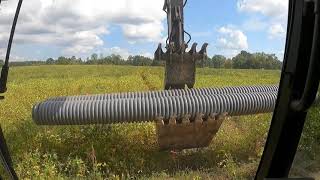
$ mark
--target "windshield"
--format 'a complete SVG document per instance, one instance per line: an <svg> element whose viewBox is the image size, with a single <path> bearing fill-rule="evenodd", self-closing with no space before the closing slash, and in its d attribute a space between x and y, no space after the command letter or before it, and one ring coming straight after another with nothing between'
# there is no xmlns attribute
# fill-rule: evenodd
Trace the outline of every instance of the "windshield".
<svg viewBox="0 0 320 180"><path fill-rule="evenodd" d="M58 0L33 0L24 2L18 23L11 56L11 68L6 98L0 102L0 120L19 178L26 179L46 177L50 179L63 178L127 178L162 179L168 178L241 179L253 178L260 160L269 128L281 71L286 35L288 2L280 0L264 2L258 0L210 1L182 1L182 5L175 8L167 3L163 12L164 0L117 0L72 1ZM0 5L0 55L3 60L6 44L17 1L11 0ZM153 97L159 90L181 88L181 82L185 91L160 92L160 97ZM205 124L215 119L214 129L207 128ZM105 95L111 93L145 92L148 93ZM210 144L202 143L201 139L205 136L209 136ZM191 88L212 88L195 91L187 90ZM191 46L195 41L200 45L195 50ZM210 44L207 48L200 49L204 43ZM162 43L162 48L157 49L158 43ZM202 125L195 125L200 118ZM187 47L182 43L190 41ZM1 168L0 174L5 174Z"/></svg>

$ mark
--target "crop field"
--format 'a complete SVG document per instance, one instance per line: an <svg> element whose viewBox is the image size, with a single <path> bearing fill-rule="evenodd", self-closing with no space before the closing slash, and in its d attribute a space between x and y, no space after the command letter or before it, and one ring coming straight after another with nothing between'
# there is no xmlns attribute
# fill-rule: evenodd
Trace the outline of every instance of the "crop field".
<svg viewBox="0 0 320 180"><path fill-rule="evenodd" d="M262 154L272 114L265 114L227 118L219 131L208 148L189 150L178 152L162 152L158 150L154 123L136 124L77 126L37 126L31 119L31 109L34 104L47 98L55 96L137 91L159 90L163 88L163 67L103 66L87 66L83 65L57 66L47 66L12 67L10 74L8 92L4 101L0 101L0 121L9 146L18 175L22 179L72 179L128 179L132 178L151 179L166 179L170 178L185 179L245 179L253 177ZM271 84L279 84L280 71L258 70L233 70L198 68L197 72L196 87L216 87L240 85ZM307 155L311 162L319 161L319 156L314 155L317 150L319 153L320 123L316 121L320 115L320 108L313 108L310 119L307 126L308 135L304 134L300 149L301 153L301 159L305 160ZM309 173L300 170L298 165L295 169L296 174ZM318 171L317 167L313 165L311 171ZM0 169L0 175L4 171Z"/></svg>

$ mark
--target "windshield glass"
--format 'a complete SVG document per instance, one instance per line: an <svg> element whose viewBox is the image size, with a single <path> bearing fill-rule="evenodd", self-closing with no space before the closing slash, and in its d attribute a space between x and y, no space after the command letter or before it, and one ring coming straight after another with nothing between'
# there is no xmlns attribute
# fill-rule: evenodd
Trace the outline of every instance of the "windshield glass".
<svg viewBox="0 0 320 180"><path fill-rule="evenodd" d="M8 88L5 99L0 101L0 120L19 178L28 179L45 177L49 179L66 178L131 178L160 179L171 178L245 179L254 177L264 148L275 102L282 64L286 34L288 2L283 0L263 1L257 0L205 1L168 1L164 8L164 0L94 0L90 1L42 0L30 0L23 3L17 27L12 50ZM8 38L17 0L11 0L0 3L0 59L4 59L6 43ZM105 95L111 93L125 93L127 92L147 92L139 93ZM192 48L195 42L199 44L196 49ZM162 47L157 49L158 43L162 43ZM5 174L1 168L0 175ZM193 87L199 90L189 90ZM185 90L171 90L176 88Z"/></svg>

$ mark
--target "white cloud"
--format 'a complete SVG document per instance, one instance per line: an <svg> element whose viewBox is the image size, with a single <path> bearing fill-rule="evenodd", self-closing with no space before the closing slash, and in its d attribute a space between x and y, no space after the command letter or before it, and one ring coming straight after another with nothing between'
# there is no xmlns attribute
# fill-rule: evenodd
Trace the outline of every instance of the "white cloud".
<svg viewBox="0 0 320 180"><path fill-rule="evenodd" d="M255 18L251 18L245 21L242 25L242 29L249 31L259 31L264 30L268 27L268 23L260 19L253 17Z"/></svg>
<svg viewBox="0 0 320 180"><path fill-rule="evenodd" d="M268 31L269 35L269 38L273 39L276 38L284 38L286 34L286 31L282 24L273 24L269 27Z"/></svg>
<svg viewBox="0 0 320 180"><path fill-rule="evenodd" d="M123 31L125 36L133 43L141 41L156 42L161 42L162 40L161 34L164 29L164 28L161 22L160 21L158 22L148 23L141 25L137 25L129 24L123 25Z"/></svg>
<svg viewBox="0 0 320 180"><path fill-rule="evenodd" d="M220 54L222 54L228 57L232 57L234 56L242 50L247 50L249 46L248 43L247 37L241 30L231 27L221 27L217 30L220 35L216 43L216 46Z"/></svg>
<svg viewBox="0 0 320 180"><path fill-rule="evenodd" d="M122 58L127 59L130 54L128 50L127 49L123 49L119 47L116 46L108 49L106 49L106 54L111 55L109 54L113 54L120 55Z"/></svg>
<svg viewBox="0 0 320 180"><path fill-rule="evenodd" d="M247 36L240 30L227 27L222 27L218 29L218 31L221 35L218 40L218 44L217 46L222 48L225 49L240 50L244 49L248 49L248 45Z"/></svg>
<svg viewBox="0 0 320 180"><path fill-rule="evenodd" d="M115 25L122 27L124 35L131 41L143 42L146 41L157 41L162 39L162 31L164 30L162 22L165 18L165 14L160 8L163 4L163 0L105 0L91 0L93 1L83 0L72 1L64 0L29 0L28 2L24 2L21 11L15 37L14 44L37 44L54 45L64 49L62 53L68 55L81 55L91 53L91 51L104 45L103 36L109 34L109 27ZM0 48L6 47L2 43L7 41L9 31L15 11L17 0L11 0L1 3L0 20Z"/></svg>
<svg viewBox="0 0 320 180"><path fill-rule="evenodd" d="M244 27L250 30L262 30L266 29L270 39L283 38L285 37L286 32L285 30L287 25L288 9L288 0L265 0L267 1L259 0L238 0L237 5L239 11L248 13L257 16L257 14L263 15L264 21L256 19L250 20L244 23Z"/></svg>
<svg viewBox="0 0 320 180"><path fill-rule="evenodd" d="M265 0L267 1L259 0L238 0L238 1L237 5L239 10L241 11L253 13L260 13L266 16L268 16L274 18L286 18L288 11L288 1L286 0Z"/></svg>

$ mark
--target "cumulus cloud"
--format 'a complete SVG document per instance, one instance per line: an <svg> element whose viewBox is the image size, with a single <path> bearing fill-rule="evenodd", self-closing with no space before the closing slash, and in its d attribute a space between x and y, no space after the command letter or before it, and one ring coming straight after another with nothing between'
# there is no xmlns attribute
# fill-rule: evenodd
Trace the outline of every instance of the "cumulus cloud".
<svg viewBox="0 0 320 180"><path fill-rule="evenodd" d="M254 18L250 18L245 21L242 25L242 29L246 30L247 31L260 31L264 30L268 27L268 23L263 21L264 20L259 19L255 17Z"/></svg>
<svg viewBox="0 0 320 180"><path fill-rule="evenodd" d="M164 29L163 24L162 26L161 22L156 22L158 23L148 23L141 25L127 24L122 26L124 34L129 40L130 42L135 43L140 41L157 42L163 41L162 40L161 33Z"/></svg>
<svg viewBox="0 0 320 180"><path fill-rule="evenodd" d="M259 0L238 0L237 6L240 11L250 12L253 13L260 13L266 16L267 16L278 19L279 18L286 18L288 11L288 1L282 0L269 0L265 1Z"/></svg>
<svg viewBox="0 0 320 180"><path fill-rule="evenodd" d="M269 35L269 38L273 39L276 38L284 38L286 34L286 31L282 24L273 24L269 27L268 31Z"/></svg>
<svg viewBox="0 0 320 180"><path fill-rule="evenodd" d="M89 53L93 50L104 45L103 36L110 34L109 27L114 25L118 25L122 28L124 36L130 41L142 42L147 41L157 41L162 38L163 25L162 21L166 18L160 7L163 5L163 0L105 0L95 0L91 1L85 0L70 1L62 0L30 0L24 3L22 7L15 38L15 44L30 44L34 43L39 44L54 45L62 48L64 54L71 55L79 55ZM11 0L1 4L0 29L0 42L6 42L14 13L16 8L17 0ZM5 47L1 43L0 48Z"/></svg>
<svg viewBox="0 0 320 180"><path fill-rule="evenodd" d="M244 32L234 27L225 26L221 26L217 31L219 35L215 46L218 51L219 54L222 54L228 57L232 57L239 53L242 50L247 50L249 47L248 43L248 39Z"/></svg>
<svg viewBox="0 0 320 180"><path fill-rule="evenodd" d="M217 47L222 49L237 50L241 50L248 49L248 39L247 37L241 30L228 27L222 27L218 29L218 33L219 32L221 36L218 39L217 43Z"/></svg>
<svg viewBox="0 0 320 180"><path fill-rule="evenodd" d="M264 17L264 21L260 19L260 20L255 19L246 21L244 26L249 28L249 30L260 30L267 29L268 36L272 39L279 38L284 38L286 34L285 30L287 25L288 9L288 0L269 0L265 1L261 0L238 0L237 7L240 12L245 12L249 14L253 14L255 17L258 13Z"/></svg>
<svg viewBox="0 0 320 180"><path fill-rule="evenodd" d="M121 48L117 46L111 48L105 49L105 54L110 55L112 54L119 55L123 58L126 59L128 58L130 54L128 50L126 49Z"/></svg>

